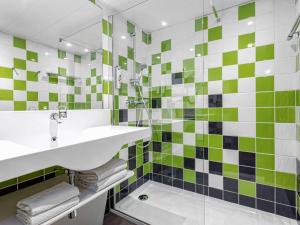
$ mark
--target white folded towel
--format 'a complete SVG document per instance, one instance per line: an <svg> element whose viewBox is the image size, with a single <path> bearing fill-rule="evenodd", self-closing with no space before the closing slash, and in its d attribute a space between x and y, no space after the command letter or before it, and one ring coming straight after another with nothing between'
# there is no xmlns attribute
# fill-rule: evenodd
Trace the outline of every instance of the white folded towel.
<svg viewBox="0 0 300 225"><path fill-rule="evenodd" d="M78 177L75 180L76 184L84 188L94 192L98 192L111 185L115 183L125 177L126 177L127 173L127 170L123 170L119 172L98 182L99 183L90 183L83 180Z"/></svg>
<svg viewBox="0 0 300 225"><path fill-rule="evenodd" d="M57 206L44 212L34 216L31 216L25 212L19 209L17 211L16 217L22 224L27 225L38 225L49 220L54 217L77 205L79 202L79 197L76 197L64 202Z"/></svg>
<svg viewBox="0 0 300 225"><path fill-rule="evenodd" d="M17 204L17 208L27 213L28 215L33 216L46 211L61 204L66 201L79 196L79 189L76 187L69 184L65 182L63 182L43 191L36 194L20 201Z"/></svg>
<svg viewBox="0 0 300 225"><path fill-rule="evenodd" d="M127 164L125 160L119 159L114 158L107 163L95 169L87 171L82 171L77 174L77 176L86 181L92 183L97 183L97 182L106 178L110 176L127 168Z"/></svg>

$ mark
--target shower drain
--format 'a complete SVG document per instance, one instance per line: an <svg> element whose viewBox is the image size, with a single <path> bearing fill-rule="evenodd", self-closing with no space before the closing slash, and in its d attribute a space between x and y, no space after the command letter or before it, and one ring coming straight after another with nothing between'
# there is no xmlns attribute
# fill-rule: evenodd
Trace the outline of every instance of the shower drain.
<svg viewBox="0 0 300 225"><path fill-rule="evenodd" d="M148 195L144 194L141 195L137 198L142 201L145 201L149 198Z"/></svg>

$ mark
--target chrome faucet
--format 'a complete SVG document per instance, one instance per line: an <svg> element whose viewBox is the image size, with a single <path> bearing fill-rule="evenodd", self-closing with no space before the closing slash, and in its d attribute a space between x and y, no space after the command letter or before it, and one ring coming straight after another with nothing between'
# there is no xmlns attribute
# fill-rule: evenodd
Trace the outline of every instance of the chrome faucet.
<svg viewBox="0 0 300 225"><path fill-rule="evenodd" d="M59 124L63 123L62 122L62 119L66 119L67 117L67 110L65 109L63 110L62 110L57 111L59 112L51 113L50 118L50 120L54 120L55 121Z"/></svg>

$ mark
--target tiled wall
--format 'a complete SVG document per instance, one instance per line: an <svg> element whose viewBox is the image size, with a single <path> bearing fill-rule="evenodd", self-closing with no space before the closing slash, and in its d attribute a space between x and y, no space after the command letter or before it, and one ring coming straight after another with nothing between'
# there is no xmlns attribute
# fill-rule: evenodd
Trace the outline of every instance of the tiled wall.
<svg viewBox="0 0 300 225"><path fill-rule="evenodd" d="M109 76L109 65L110 61L107 56L109 39L111 34L107 16L103 13L102 29L103 31L102 39L103 43L103 60L100 52L91 52L85 55L79 56L62 50L56 49L27 40L0 32L0 111L37 110L52 110L65 106L69 109L97 109L109 106L109 89L107 79ZM38 171L0 183L0 196L10 193L57 176L64 173L64 169L60 167L56 166ZM60 79L56 76L47 77L46 72L58 74L66 77ZM88 0L95 4L96 0ZM80 76L83 79L73 79Z"/></svg>
<svg viewBox="0 0 300 225"><path fill-rule="evenodd" d="M300 109L299 105L296 105L296 140L297 142L296 147L297 145L296 154L296 165L297 185L297 190L296 194L297 202L297 212L299 216L300 214L300 197L299 193L300 187ZM298 39L295 40L298 40L293 43L296 44L297 49L296 64L297 72L299 76L300 74L300 66L299 68L300 62L300 54L299 56L300 43ZM298 15L300 11L300 2L298 1L296 5L296 9ZM298 81L296 85L297 85L300 90L300 81ZM298 215L298 224L300 224L300 219Z"/></svg>
<svg viewBox="0 0 300 225"><path fill-rule="evenodd" d="M149 124L147 114L142 105L126 104L127 100L137 100L141 97L138 90L130 84L130 79L136 77L134 74L134 69L137 75L141 73L141 65L147 63L147 54L151 37L132 23L121 16L115 16L113 20L113 55L114 71L117 65L121 70L122 77L120 90L114 86L114 108L113 119L115 125L146 126ZM152 169L149 160L149 150L150 148L148 140L140 140L139 142L126 144L119 153L118 157L127 161L128 161L128 169L134 171L134 176L127 181L122 183L115 188L116 197L116 201L118 201L126 196L149 179ZM141 91L148 104L149 101L149 84L148 75L143 75L141 82ZM111 194L110 202L113 203L113 195ZM131 36L135 33L135 37ZM141 124L137 124L139 120ZM135 46L134 43L134 37L135 39Z"/></svg>
<svg viewBox="0 0 300 225"><path fill-rule="evenodd" d="M219 12L221 19L219 24L213 14L152 33L152 43L150 47L150 61L152 73L152 117L159 125L154 126L153 145L153 180L243 205L292 218L296 218L296 129L295 108L300 105L299 92L299 75L296 71L295 51L291 47L291 43L286 41L286 36L295 19L295 10L294 1L268 0L259 0L248 4L235 7ZM166 123L165 119L172 119L172 123Z"/></svg>
<svg viewBox="0 0 300 225"><path fill-rule="evenodd" d="M72 54L62 50L55 49L27 40L2 33L0 33L0 45L1 51L0 56L1 60L0 65L0 110L12 111L15 110L38 110L57 109L59 105L63 106L66 105L70 109L79 109L102 108L102 58L100 53L94 52L81 56ZM66 77L59 77L53 75L49 77L46 73L59 74Z"/></svg>

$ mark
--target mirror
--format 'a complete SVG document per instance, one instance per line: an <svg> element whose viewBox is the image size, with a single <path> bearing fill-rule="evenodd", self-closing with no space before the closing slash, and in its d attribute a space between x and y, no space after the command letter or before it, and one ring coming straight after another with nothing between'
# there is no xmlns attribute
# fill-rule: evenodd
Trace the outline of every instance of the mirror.
<svg viewBox="0 0 300 225"><path fill-rule="evenodd" d="M52 110L60 108L75 109L98 109L102 107L102 9L97 3L89 0L21 0L1 0L0 6L0 110L12 111L21 110Z"/></svg>

